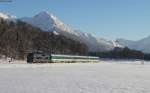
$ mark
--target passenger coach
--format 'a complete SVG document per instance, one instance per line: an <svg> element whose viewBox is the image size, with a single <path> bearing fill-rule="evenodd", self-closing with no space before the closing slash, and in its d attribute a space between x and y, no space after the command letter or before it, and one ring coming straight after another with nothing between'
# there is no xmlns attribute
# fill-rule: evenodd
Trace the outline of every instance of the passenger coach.
<svg viewBox="0 0 150 93"><path fill-rule="evenodd" d="M81 62L98 62L99 61L99 57L87 56L83 56L69 55L64 55L52 54L38 53L29 53L27 56L27 62L30 63L54 63L65 62L63 63L67 62L65 63Z"/></svg>

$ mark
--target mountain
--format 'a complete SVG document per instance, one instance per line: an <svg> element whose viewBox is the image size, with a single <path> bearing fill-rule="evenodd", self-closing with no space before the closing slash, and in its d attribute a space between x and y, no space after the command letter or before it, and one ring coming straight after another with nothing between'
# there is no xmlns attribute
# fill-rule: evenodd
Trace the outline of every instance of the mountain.
<svg viewBox="0 0 150 93"><path fill-rule="evenodd" d="M87 33L84 33L78 30L74 29L71 27L65 24L55 16L52 14L48 12L45 11L41 12L32 17L27 17L21 18L22 21L32 25L41 29L44 31L54 31L62 35L68 37L66 38L70 38L84 43L88 46L90 52L91 51L108 51L114 49L114 47L119 46L119 45L115 43L117 42L108 41L104 39L100 38L97 38L91 34Z"/></svg>
<svg viewBox="0 0 150 93"><path fill-rule="evenodd" d="M145 53L150 53L150 36L147 37L137 41L128 40L122 39L117 39L116 42L121 45L128 47L128 48L141 51Z"/></svg>

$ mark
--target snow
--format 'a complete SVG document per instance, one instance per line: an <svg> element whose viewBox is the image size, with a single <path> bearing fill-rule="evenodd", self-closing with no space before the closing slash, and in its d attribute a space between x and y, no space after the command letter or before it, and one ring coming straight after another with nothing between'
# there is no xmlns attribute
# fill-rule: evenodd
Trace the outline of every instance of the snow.
<svg viewBox="0 0 150 93"><path fill-rule="evenodd" d="M54 33L52 34L59 35L59 33L55 31L52 32Z"/></svg>
<svg viewBox="0 0 150 93"><path fill-rule="evenodd" d="M0 61L0 65L3 64L19 64L28 63L24 60L16 60L9 58L1 58Z"/></svg>
<svg viewBox="0 0 150 93"><path fill-rule="evenodd" d="M0 12L0 18L4 18L2 19L7 20L14 21L15 23L16 19L16 16L13 16L9 14L4 12Z"/></svg>
<svg viewBox="0 0 150 93"><path fill-rule="evenodd" d="M102 61L99 63L83 63L55 64L0 64L0 92L3 93L150 93L150 87L149 89L150 83L150 64L147 62L143 65L140 64L140 61L133 62L131 61L122 62L108 61Z"/></svg>

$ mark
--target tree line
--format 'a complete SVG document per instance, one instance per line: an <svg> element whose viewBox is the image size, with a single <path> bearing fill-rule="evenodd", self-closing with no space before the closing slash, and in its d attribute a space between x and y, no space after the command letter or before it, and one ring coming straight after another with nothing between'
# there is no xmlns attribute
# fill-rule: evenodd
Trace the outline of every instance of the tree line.
<svg viewBox="0 0 150 93"><path fill-rule="evenodd" d="M137 59L146 60L150 60L150 54L147 54L140 51L130 49L127 47L123 48L119 48L118 47L114 48L112 51L102 52L89 52L89 55L94 56L100 56L98 57L103 58L118 59Z"/></svg>

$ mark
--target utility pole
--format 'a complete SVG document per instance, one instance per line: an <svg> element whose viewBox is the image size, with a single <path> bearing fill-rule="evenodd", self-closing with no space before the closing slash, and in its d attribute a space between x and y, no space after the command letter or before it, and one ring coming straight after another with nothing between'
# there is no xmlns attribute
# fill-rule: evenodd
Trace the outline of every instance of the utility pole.
<svg viewBox="0 0 150 93"><path fill-rule="evenodd" d="M19 34L17 30L16 39L17 44L16 51L16 57L18 60L19 51L18 47L19 49Z"/></svg>

